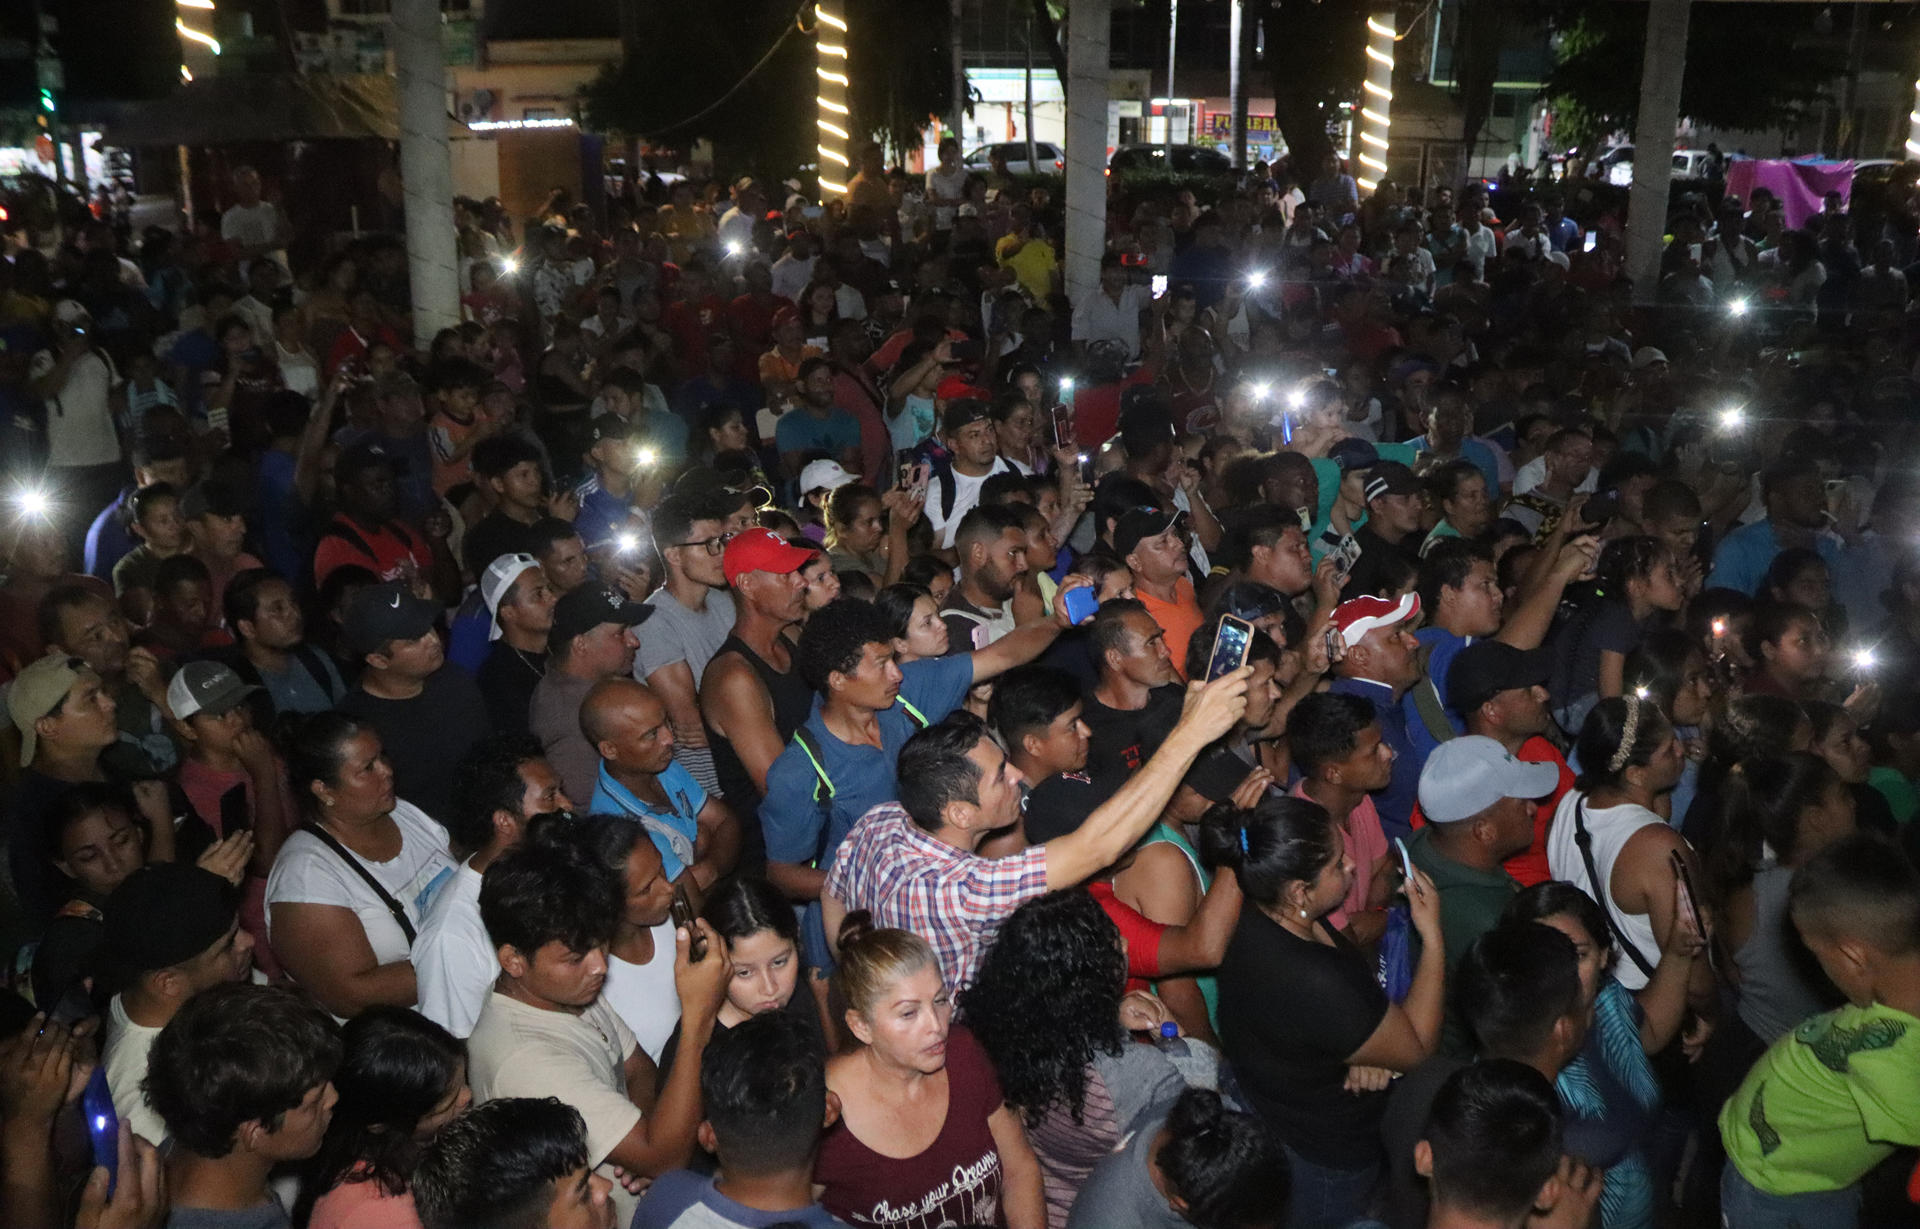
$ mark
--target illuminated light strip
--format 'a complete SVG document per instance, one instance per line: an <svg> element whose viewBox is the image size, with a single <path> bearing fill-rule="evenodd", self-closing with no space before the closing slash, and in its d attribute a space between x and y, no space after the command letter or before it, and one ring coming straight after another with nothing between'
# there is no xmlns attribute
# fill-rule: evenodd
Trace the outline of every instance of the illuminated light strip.
<svg viewBox="0 0 1920 1229"><path fill-rule="evenodd" d="M844 33L848 32L848 26L846 22L836 15L825 10L817 4L815 10L816 19Z"/></svg>
<svg viewBox="0 0 1920 1229"><path fill-rule="evenodd" d="M1363 152L1358 155L1358 160L1364 165L1371 167L1384 173L1388 169L1385 163L1367 153Z"/></svg>
<svg viewBox="0 0 1920 1229"><path fill-rule="evenodd" d="M1393 95L1391 89L1381 86L1370 80L1365 80L1362 84L1365 91L1385 101L1391 101Z"/></svg>
<svg viewBox="0 0 1920 1229"><path fill-rule="evenodd" d="M576 122L571 118L529 118L510 120L478 120L470 122L466 125L470 131L491 131L506 130L572 128Z"/></svg>
<svg viewBox="0 0 1920 1229"><path fill-rule="evenodd" d="M821 145L816 148L822 156L850 169L850 161L846 155L825 145Z"/></svg>
<svg viewBox="0 0 1920 1229"><path fill-rule="evenodd" d="M179 7L199 10L212 11L215 7L213 0L176 0Z"/></svg>
<svg viewBox="0 0 1920 1229"><path fill-rule="evenodd" d="M176 17L176 30L181 36L202 44L210 48L213 54L217 55L221 54L221 46L216 38L189 27L180 19Z"/></svg>
<svg viewBox="0 0 1920 1229"><path fill-rule="evenodd" d="M190 83L194 80L193 75L186 65L182 64L180 68L182 84Z"/></svg>
<svg viewBox="0 0 1920 1229"><path fill-rule="evenodd" d="M1390 69L1393 67L1394 61L1390 56L1370 45L1365 48L1366 56Z"/></svg>
<svg viewBox="0 0 1920 1229"><path fill-rule="evenodd" d="M843 87L850 85L847 75L833 72L823 67L816 67L816 73L821 79L833 82Z"/></svg>
<svg viewBox="0 0 1920 1229"><path fill-rule="evenodd" d="M820 54L837 56L843 59L848 58L848 49L844 46L821 42L817 44L817 49Z"/></svg>
<svg viewBox="0 0 1920 1229"><path fill-rule="evenodd" d="M1920 158L1920 105L1916 105L1910 113L1909 118L1910 125L1909 136L1905 144L1905 152L1909 157ZM1915 92L1920 95L1920 80L1915 80Z"/></svg>
<svg viewBox="0 0 1920 1229"><path fill-rule="evenodd" d="M1360 176L1356 181L1359 187L1367 191L1373 191L1377 186L1377 181L1371 180Z"/></svg>
<svg viewBox="0 0 1920 1229"><path fill-rule="evenodd" d="M1369 17L1366 22L1367 27L1370 32L1390 39L1398 37L1393 27L1386 26L1379 22L1374 17Z"/></svg>
<svg viewBox="0 0 1920 1229"><path fill-rule="evenodd" d="M841 194L847 194L849 190L848 185L829 180L823 175L818 177L818 181L822 190Z"/></svg>
<svg viewBox="0 0 1920 1229"><path fill-rule="evenodd" d="M844 105L829 99L824 96L817 96L816 101L819 106L842 116L850 115L849 109Z"/></svg>
<svg viewBox="0 0 1920 1229"><path fill-rule="evenodd" d="M1384 151L1388 146L1388 142L1383 138L1368 130L1363 129L1359 134L1360 140Z"/></svg>
<svg viewBox="0 0 1920 1229"><path fill-rule="evenodd" d="M843 140L850 139L849 134L846 130L823 118L817 118L816 122L818 127Z"/></svg>
<svg viewBox="0 0 1920 1229"><path fill-rule="evenodd" d="M1363 106L1360 113L1364 118L1384 128L1389 124L1388 117Z"/></svg>

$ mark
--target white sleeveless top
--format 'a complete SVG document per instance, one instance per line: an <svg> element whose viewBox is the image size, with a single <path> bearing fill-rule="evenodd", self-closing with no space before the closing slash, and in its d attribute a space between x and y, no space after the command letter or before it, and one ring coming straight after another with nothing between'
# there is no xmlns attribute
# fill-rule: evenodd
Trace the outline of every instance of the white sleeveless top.
<svg viewBox="0 0 1920 1229"><path fill-rule="evenodd" d="M1657 814L1634 803L1599 809L1585 806L1583 820L1591 839L1592 862L1601 882L1597 884L1590 878L1576 840L1575 809L1586 795L1570 789L1562 798L1554 816L1546 847L1552 878L1574 884L1601 904L1621 934L1637 949L1650 966L1657 967L1662 952L1648 915L1624 913L1613 903L1608 889L1616 860L1629 840L1644 827L1666 824ZM1645 987L1648 977L1625 951L1619 953L1612 972L1618 981L1631 992Z"/></svg>

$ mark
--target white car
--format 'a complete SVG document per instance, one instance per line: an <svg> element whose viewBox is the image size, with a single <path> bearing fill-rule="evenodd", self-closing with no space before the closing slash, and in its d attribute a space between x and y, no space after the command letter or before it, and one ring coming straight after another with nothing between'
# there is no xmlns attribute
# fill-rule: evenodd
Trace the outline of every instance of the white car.
<svg viewBox="0 0 1920 1229"><path fill-rule="evenodd" d="M980 146L965 156L962 164L971 171L985 172L990 168L992 156L997 152L1006 159L1007 172L1014 175L1037 174L1055 174L1064 171L1064 150L1050 142L1036 141L1033 148L1036 161L1030 163L1027 158L1028 148L1025 141L1013 141Z"/></svg>

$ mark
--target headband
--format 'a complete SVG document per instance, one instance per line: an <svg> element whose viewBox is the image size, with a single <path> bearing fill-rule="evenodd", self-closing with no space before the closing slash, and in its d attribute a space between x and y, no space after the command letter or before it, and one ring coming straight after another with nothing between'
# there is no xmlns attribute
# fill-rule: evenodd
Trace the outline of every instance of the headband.
<svg viewBox="0 0 1920 1229"><path fill-rule="evenodd" d="M1626 700L1627 710L1619 745L1609 762L1608 769L1609 774L1618 774L1631 758L1640 718L1640 702L1637 697L1628 696Z"/></svg>

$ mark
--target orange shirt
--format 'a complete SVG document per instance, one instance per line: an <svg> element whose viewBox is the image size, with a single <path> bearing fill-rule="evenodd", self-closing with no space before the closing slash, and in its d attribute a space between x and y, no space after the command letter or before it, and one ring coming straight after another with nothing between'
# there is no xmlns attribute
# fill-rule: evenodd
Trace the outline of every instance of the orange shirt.
<svg viewBox="0 0 1920 1229"><path fill-rule="evenodd" d="M1158 599L1136 586L1135 596L1163 631L1166 645L1172 656L1174 668L1182 679L1186 679L1185 663L1189 641L1205 620L1198 603L1192 583L1186 576L1176 580L1174 601L1169 602Z"/></svg>

